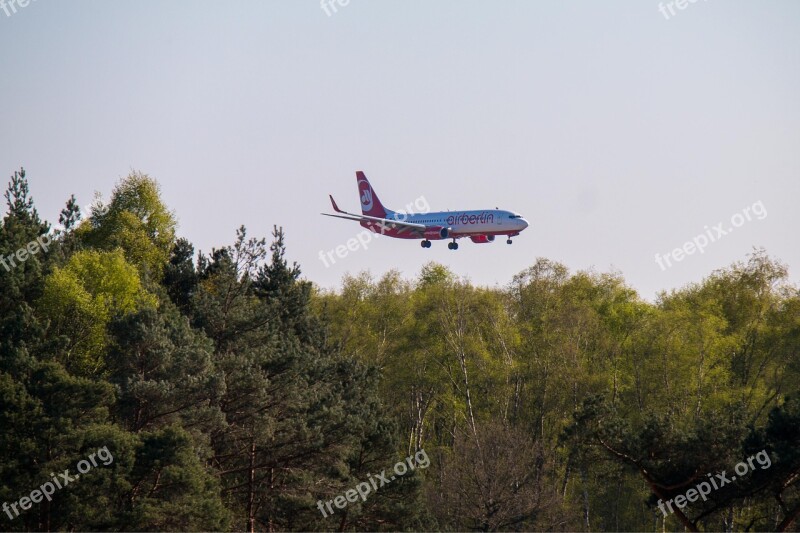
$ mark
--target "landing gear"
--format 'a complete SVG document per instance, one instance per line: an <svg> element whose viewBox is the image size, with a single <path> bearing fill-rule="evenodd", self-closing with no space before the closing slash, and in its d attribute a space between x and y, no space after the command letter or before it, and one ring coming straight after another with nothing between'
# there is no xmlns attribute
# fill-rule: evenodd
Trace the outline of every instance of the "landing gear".
<svg viewBox="0 0 800 533"><path fill-rule="evenodd" d="M453 250L457 250L459 246L455 239L452 241L454 242L448 243L448 249Z"/></svg>
<svg viewBox="0 0 800 533"><path fill-rule="evenodd" d="M424 248L430 248L432 244L431 241L427 240L423 240L420 245Z"/></svg>
<svg viewBox="0 0 800 533"><path fill-rule="evenodd" d="M510 238L506 240L507 244L511 245L512 244L512 240Z"/></svg>

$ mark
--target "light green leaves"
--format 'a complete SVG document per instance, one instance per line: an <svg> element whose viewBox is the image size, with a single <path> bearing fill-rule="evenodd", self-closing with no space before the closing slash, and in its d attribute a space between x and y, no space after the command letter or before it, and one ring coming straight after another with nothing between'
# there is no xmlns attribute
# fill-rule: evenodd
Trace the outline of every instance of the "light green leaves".
<svg viewBox="0 0 800 533"><path fill-rule="evenodd" d="M45 279L43 295L39 302L39 309L50 321L57 335L65 335L69 339L65 349L58 358L73 372L86 375L95 374L103 368L105 348L107 343L106 325L114 316L123 315L145 306L156 306L156 299L143 288L136 268L127 262L121 250L106 252L87 250L74 254L64 268L57 268Z"/></svg>

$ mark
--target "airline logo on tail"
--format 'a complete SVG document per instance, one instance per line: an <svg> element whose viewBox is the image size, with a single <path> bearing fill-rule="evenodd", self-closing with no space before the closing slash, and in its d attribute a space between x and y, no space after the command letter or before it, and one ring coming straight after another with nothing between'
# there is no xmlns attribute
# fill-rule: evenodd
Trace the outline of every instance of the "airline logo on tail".
<svg viewBox="0 0 800 533"><path fill-rule="evenodd" d="M361 200L362 208L364 212L369 212L373 207L373 196L369 184L366 180L359 180L359 186L362 192L361 196Z"/></svg>
<svg viewBox="0 0 800 533"><path fill-rule="evenodd" d="M364 173L360 171L356 175L360 202L362 207L362 214L377 217L385 217L392 212L385 209L377 195L371 186L369 181Z"/></svg>

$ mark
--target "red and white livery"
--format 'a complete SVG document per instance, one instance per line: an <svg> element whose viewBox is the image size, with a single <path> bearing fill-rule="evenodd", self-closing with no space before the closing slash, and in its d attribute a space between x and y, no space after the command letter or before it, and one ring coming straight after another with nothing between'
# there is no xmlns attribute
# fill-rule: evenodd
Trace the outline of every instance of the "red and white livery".
<svg viewBox="0 0 800 533"><path fill-rule="evenodd" d="M457 239L468 237L475 243L491 243L499 235L507 236L507 243L512 244L511 238L517 236L528 227L528 222L518 213L499 209L435 212L412 214L392 211L383 205L363 172L359 170L356 175L362 211L361 215L350 213L339 209L332 196L330 197L333 208L337 214L322 214L328 216L358 221L360 225L374 232L396 238L411 239L421 239L422 248L431 248L431 240L452 240L447 247L452 250L458 249Z"/></svg>

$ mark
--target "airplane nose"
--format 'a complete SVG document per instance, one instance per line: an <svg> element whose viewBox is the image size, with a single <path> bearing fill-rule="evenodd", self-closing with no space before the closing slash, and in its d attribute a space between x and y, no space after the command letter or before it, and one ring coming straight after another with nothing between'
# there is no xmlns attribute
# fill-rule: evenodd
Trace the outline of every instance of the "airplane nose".
<svg viewBox="0 0 800 533"><path fill-rule="evenodd" d="M528 227L529 225L528 221L525 219L523 218L519 219L519 220L521 224L521 229L524 229Z"/></svg>

